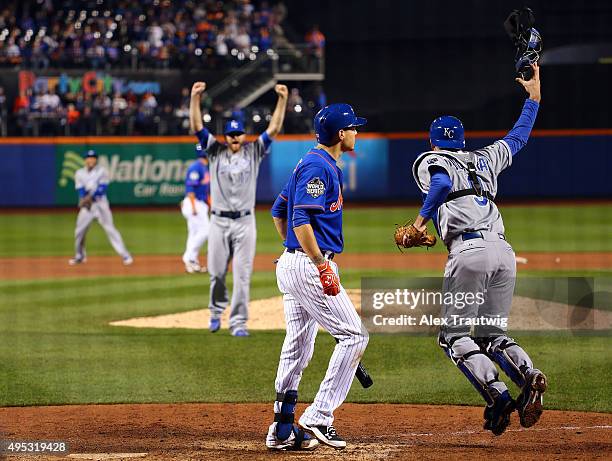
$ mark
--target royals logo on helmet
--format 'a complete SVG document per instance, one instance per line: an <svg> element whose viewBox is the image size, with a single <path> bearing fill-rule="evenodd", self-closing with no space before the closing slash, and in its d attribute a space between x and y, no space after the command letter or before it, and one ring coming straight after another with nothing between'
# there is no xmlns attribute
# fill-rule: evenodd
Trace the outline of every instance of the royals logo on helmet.
<svg viewBox="0 0 612 461"><path fill-rule="evenodd" d="M317 198L325 193L325 187L324 183L320 180L321 179L317 177L310 180L307 184L307 191L306 189L307 194L311 196L316 199Z"/></svg>
<svg viewBox="0 0 612 461"><path fill-rule="evenodd" d="M451 128L444 127L444 136L451 139L454 137L454 130L450 129Z"/></svg>

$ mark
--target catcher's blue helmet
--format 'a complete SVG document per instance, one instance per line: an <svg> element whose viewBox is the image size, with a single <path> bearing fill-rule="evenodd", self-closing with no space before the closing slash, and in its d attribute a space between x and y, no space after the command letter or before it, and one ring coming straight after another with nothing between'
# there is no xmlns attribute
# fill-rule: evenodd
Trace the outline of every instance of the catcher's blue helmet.
<svg viewBox="0 0 612 461"><path fill-rule="evenodd" d="M432 145L442 148L450 148L461 149L465 147L464 132L464 128L461 121L455 117L446 115L436 118L432 123L430 129L430 140Z"/></svg>
<svg viewBox="0 0 612 461"><path fill-rule="evenodd" d="M318 112L314 119L314 127L317 140L320 144L329 145L333 140L338 131L344 128L363 126L368 122L365 118L357 117L353 109L349 104L341 103L336 103L325 107Z"/></svg>

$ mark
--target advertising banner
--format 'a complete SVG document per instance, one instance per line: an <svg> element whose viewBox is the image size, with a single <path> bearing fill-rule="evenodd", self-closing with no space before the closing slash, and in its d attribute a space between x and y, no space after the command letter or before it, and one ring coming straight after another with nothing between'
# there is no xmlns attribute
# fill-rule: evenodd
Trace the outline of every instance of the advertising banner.
<svg viewBox="0 0 612 461"><path fill-rule="evenodd" d="M111 182L107 194L111 203L120 205L157 204L176 204L184 197L184 181L186 169L195 159L195 144L159 143L141 144L56 144L56 184L55 205L67 205L75 203L76 197L74 186L74 173L83 166L82 153L89 149L94 149L98 155L98 163L108 170Z"/></svg>

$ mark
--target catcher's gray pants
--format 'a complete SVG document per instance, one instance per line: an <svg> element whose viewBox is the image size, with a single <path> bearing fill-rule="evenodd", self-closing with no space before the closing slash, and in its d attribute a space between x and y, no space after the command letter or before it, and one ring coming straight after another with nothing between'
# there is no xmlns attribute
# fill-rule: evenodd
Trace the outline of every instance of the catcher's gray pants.
<svg viewBox="0 0 612 461"><path fill-rule="evenodd" d="M445 270L444 287L444 303L441 316L446 322L440 333L440 345L485 399L490 404L497 394L507 390L506 384L501 381L493 360L520 386L524 385L527 374L532 372L533 364L528 355L510 338L506 336L508 318L512 302L516 273L515 254L503 235L492 232L482 231L483 238L463 240L461 236L452 242Z"/></svg>
<svg viewBox="0 0 612 461"><path fill-rule="evenodd" d="M254 214L252 214L237 219L233 219L212 215L208 247L207 262L210 279L210 297L209 306L212 318L219 318L228 304L228 292L226 284L226 276L230 261L232 261L233 277L233 288L229 326L231 332L245 327L248 317L248 306L250 294L250 283L256 244L256 227Z"/></svg>
<svg viewBox="0 0 612 461"><path fill-rule="evenodd" d="M77 217L75 232L75 258L82 259L86 256L85 247L85 237L91 223L96 219L104 230L114 250L123 258L130 256L128 251L119 232L115 227L113 222L113 218L108 201L106 197L102 197L94 202L89 210L84 207L81 208Z"/></svg>
<svg viewBox="0 0 612 461"><path fill-rule="evenodd" d="M320 280L319 271L306 254L300 252L290 253L285 251L278 261L276 272L279 290L283 293L284 311L287 330L280 357L275 384L276 393L283 393L290 390L297 391L302 375L312 356L317 332L320 325L339 341L330 359L328 369L312 404L306 409L301 417L300 422L309 425L332 425L334 418L333 413L344 401L349 391L359 362L367 346L369 337L354 306L345 289L341 286L338 296L325 296ZM275 412L280 412L280 402L275 402ZM332 269L338 274L337 265L331 260Z"/></svg>

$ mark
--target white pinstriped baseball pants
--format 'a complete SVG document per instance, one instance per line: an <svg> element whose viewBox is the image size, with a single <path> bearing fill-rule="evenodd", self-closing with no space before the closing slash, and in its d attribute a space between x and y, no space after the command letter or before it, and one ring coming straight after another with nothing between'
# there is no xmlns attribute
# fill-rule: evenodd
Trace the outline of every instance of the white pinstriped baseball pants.
<svg viewBox="0 0 612 461"><path fill-rule="evenodd" d="M327 371L313 402L300 418L300 422L310 425L331 425L334 419L333 412L343 403L350 389L357 366L366 348L368 341L368 335L347 293L343 287L337 296L328 296L324 294L317 269L306 254L301 252L289 253L285 251L279 259L276 270L278 286L283 295L286 324L286 335L281 352L275 385L276 393L283 393L289 390L297 390L304 370L312 357L319 324L339 341L331 357ZM280 412L280 404L275 402L275 412ZM337 266L332 260L331 265L337 274Z"/></svg>

